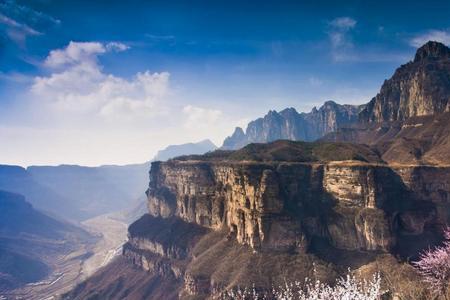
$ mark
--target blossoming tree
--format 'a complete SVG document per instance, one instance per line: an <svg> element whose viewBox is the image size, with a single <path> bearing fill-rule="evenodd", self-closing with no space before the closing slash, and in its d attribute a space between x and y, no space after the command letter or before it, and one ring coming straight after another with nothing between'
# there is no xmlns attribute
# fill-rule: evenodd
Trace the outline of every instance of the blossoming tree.
<svg viewBox="0 0 450 300"><path fill-rule="evenodd" d="M421 254L419 261L413 263L425 282L429 285L429 289L434 293L440 296L444 297L444 299L449 300L448 294L448 290L450 282L450 227L447 227L444 231L444 241L443 245L428 250Z"/></svg>

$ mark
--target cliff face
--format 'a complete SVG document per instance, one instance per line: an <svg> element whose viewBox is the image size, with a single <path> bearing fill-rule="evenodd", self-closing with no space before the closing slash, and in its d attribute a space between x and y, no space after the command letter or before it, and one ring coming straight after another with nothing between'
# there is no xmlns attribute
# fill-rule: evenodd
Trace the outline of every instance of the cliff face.
<svg viewBox="0 0 450 300"><path fill-rule="evenodd" d="M359 122L350 126L344 126L322 138L323 141L350 142L370 145L378 150L383 160L389 163L411 164L448 165L450 160L450 49L441 43L435 42L429 42L417 50L414 60L398 68L390 79L385 81L378 95L371 100L359 115Z"/></svg>
<svg viewBox="0 0 450 300"><path fill-rule="evenodd" d="M342 143L279 141L267 144L252 144L236 151L218 151L201 156L189 156L152 164L149 188L147 192L149 213L129 227L129 242L124 247L123 256L153 275L165 277L178 288L176 298L219 298L221 291L240 285L266 289L292 278L301 281L315 268L321 272L324 280L332 280L340 271L349 267L360 271L369 269L381 271L388 279L389 290L403 299L417 299L408 292L422 286L407 261L439 242L440 228L450 221L450 117L448 97L450 93L450 50L441 44L430 42L418 50L414 60L398 69L390 80L385 82L380 92L359 115L360 123L354 124L358 108L342 107L330 102L308 114L299 114L293 109L270 113L265 117L250 123L245 133L240 128L224 142L223 148L239 148L251 142L267 142L275 139L310 140L323 134L338 129L337 134L327 135L326 140ZM365 143L371 146L346 143L341 141Z"/></svg>
<svg viewBox="0 0 450 300"><path fill-rule="evenodd" d="M361 121L370 122L403 121L411 117L429 115L441 113L450 110L450 49L438 42L428 42L417 50L414 60L404 65L397 69L391 79L385 81L378 95L372 99L364 110L360 114Z"/></svg>
<svg viewBox="0 0 450 300"><path fill-rule="evenodd" d="M285 276L306 277L312 266L306 267L305 262L321 265L321 270L329 274L336 274L335 266L348 263L349 256L360 262L355 267L363 266L385 255L411 257L434 242L434 236L449 219L450 167L396 166L358 161L280 162L207 160L175 160L153 163L150 174L151 180L147 193L149 213L129 227L129 242L124 247L123 254L129 261L156 276L162 276L179 286L178 297L218 297L223 290L233 285L238 275L249 276L249 283L239 276L239 284L256 284L263 289ZM267 268L271 270L271 275L257 276L253 265L262 261L266 262L258 272L268 272ZM347 258L345 263L334 257L337 252ZM285 264L293 265L291 271ZM330 258L326 253L334 253Z"/></svg>
<svg viewBox="0 0 450 300"><path fill-rule="evenodd" d="M396 246L396 234L400 231L415 234L423 233L423 227L439 223L433 216L436 202L443 203L449 192L447 183L448 168L423 170L418 167L407 167L397 170L384 166L361 163L234 163L220 163L189 161L172 161L165 163L154 163L151 172L152 181L148 193L150 215L166 218L174 216L195 224L215 230L225 229L240 243L248 245L257 250L275 250L279 251L294 250L301 253L307 250L309 241L315 236L325 238L337 248L356 250L376 250L389 251ZM431 176L426 172L437 174L440 181L434 185L433 197L429 197L432 188L423 188L426 192L420 190L422 178ZM429 203L425 216L416 216L413 212ZM407 217L412 225L404 226L397 221Z"/></svg>
<svg viewBox="0 0 450 300"><path fill-rule="evenodd" d="M232 136L226 138L221 149L239 149L250 143L266 143L281 139L299 141L313 141L321 137L330 132L335 131L338 127L355 123L358 119L358 114L361 110L363 106L344 105L340 105L332 101L328 101L318 109L314 108L310 113L299 113L293 108L289 108L279 112L271 111L263 117L249 123L245 132L238 126Z"/></svg>

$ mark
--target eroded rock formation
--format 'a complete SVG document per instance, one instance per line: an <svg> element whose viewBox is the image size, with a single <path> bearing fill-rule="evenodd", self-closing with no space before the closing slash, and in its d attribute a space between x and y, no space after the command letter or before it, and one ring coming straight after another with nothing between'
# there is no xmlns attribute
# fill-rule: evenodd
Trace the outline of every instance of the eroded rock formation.
<svg viewBox="0 0 450 300"><path fill-rule="evenodd" d="M293 108L288 108L279 112L275 111L269 111L263 118L259 118L249 123L245 132L238 126L232 135L226 138L221 149L239 149L250 143L266 143L281 139L299 141L313 141L323 136L328 133L335 131L338 127L352 124L358 121L358 113L362 110L364 106L352 105L342 105L338 104L333 101L327 101L318 109L314 107L309 113L299 113Z"/></svg>
<svg viewBox="0 0 450 300"><path fill-rule="evenodd" d="M449 206L447 202L450 192L450 168L415 166L391 166L377 162L347 161L289 162L207 160L176 160L152 163L150 187L147 192L149 213L130 227L129 241L124 248L124 255L137 265L148 271L173 278L183 283L183 289L179 292L188 295L211 295L225 288L224 284L205 275L200 276L192 265L200 263L205 255L201 254L197 258L194 249L196 244L205 234L215 232L264 256L279 255L303 255L314 254L317 248L316 240L325 241L333 251L342 251L368 253L368 257L382 253L408 256L417 254L417 248L410 252L407 243L414 239L420 239L425 247L434 241L426 239L449 219Z"/></svg>
<svg viewBox="0 0 450 300"><path fill-rule="evenodd" d="M441 43L430 41L418 49L414 60L404 65L397 69L391 79L385 81L378 95L372 99L360 115L362 121L369 122L403 121L411 117L438 114L449 110L450 88L450 49Z"/></svg>
<svg viewBox="0 0 450 300"><path fill-rule="evenodd" d="M340 131L327 140L365 143L370 145L343 143L310 143L279 141L267 144L251 144L238 151L218 151L201 156L189 156L152 164L149 188L147 192L149 213L129 227L129 241L122 252L131 262L155 276L168 277L178 289L177 297L184 299L218 297L221 291L240 285L266 289L289 278L301 280L316 268L324 280L332 280L343 269L380 270L387 276L392 294L399 294L406 299L417 299L407 292L420 286L408 261L415 258L420 251L438 243L441 227L450 221L450 158L449 154L450 118L448 99L450 94L450 50L441 44L430 41L418 51L414 60L398 69L392 79L385 82L380 92L360 115L360 125ZM275 139L305 139L306 114L297 119L295 110L287 110L280 113L271 112L266 118L258 120L244 132L238 129L229 143L242 146L252 141L265 142ZM315 132L333 130L339 126L336 115L313 110L310 115L322 115L314 125ZM353 113L347 113L345 118L353 119Z"/></svg>
<svg viewBox="0 0 450 300"><path fill-rule="evenodd" d="M152 168L152 180L148 193L150 214L156 217L176 216L190 223L194 223L214 230L227 229L240 243L249 245L255 249L266 249L306 251L309 238L315 235L326 237L337 248L356 250L379 250L388 251L396 245L395 231L400 227L403 231L422 232L411 225L394 224L399 215L410 223L420 223L437 221L428 216L416 216L413 211L418 207L422 207L423 201L429 202L431 206L436 205L431 199L439 199L439 204L449 194L447 181L448 175L439 174L442 181L437 183L434 193L422 185L423 176L429 176L427 172L448 174L448 169L434 168L423 170L419 167L406 167L395 170L383 165L350 162L328 163L233 163L229 162L223 163L188 161L173 161L165 163L155 163Z"/></svg>

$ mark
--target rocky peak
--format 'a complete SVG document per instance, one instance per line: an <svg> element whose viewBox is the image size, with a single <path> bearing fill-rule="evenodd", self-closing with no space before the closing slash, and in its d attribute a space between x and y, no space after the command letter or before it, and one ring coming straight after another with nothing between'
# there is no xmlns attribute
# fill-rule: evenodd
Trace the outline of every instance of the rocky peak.
<svg viewBox="0 0 450 300"><path fill-rule="evenodd" d="M249 123L245 132L236 129L232 136L226 138L222 147L224 149L238 149L250 143L265 143L277 140L284 139L290 140L313 141L330 132L334 131L340 126L357 121L357 115L361 108L359 106L345 105L340 105L333 101L328 101L318 109L314 107L309 113L298 113L296 109L291 107L278 112L273 110L269 111L263 118L259 118Z"/></svg>
<svg viewBox="0 0 450 300"><path fill-rule="evenodd" d="M279 114L283 116L294 116L298 115L298 112L294 109L296 108L291 107L289 108L287 108L280 112Z"/></svg>
<svg viewBox="0 0 450 300"><path fill-rule="evenodd" d="M233 149L236 147L242 147L246 142L246 136L242 128L240 127L236 127L235 130L231 136L229 136L224 140L222 148L227 149Z"/></svg>
<svg viewBox="0 0 450 300"><path fill-rule="evenodd" d="M446 59L450 58L450 49L442 43L434 41L429 41L417 50L415 57L414 62L416 62L428 59Z"/></svg>
<svg viewBox="0 0 450 300"><path fill-rule="evenodd" d="M366 107L360 114L360 120L365 123L376 123L400 121L404 121L410 117L423 116L438 114L449 111L450 87L450 49L438 42L429 42L419 48L413 61L403 65L397 69L392 77L384 82L379 93L368 103Z"/></svg>
<svg viewBox="0 0 450 300"><path fill-rule="evenodd" d="M337 107L338 105L337 103L331 100L327 100L329 101L326 101L322 107L323 108Z"/></svg>

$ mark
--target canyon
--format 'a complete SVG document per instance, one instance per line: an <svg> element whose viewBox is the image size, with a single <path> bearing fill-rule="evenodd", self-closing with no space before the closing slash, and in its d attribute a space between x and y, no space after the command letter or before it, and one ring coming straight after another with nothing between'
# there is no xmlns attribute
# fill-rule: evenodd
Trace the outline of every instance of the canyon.
<svg viewBox="0 0 450 300"><path fill-rule="evenodd" d="M0 297L31 299L55 299L89 277L119 255L126 240L127 226L145 213L145 191L150 163L119 166L111 165L95 167L88 167L73 165L47 166L32 166L25 168L18 166L0 165ZM210 141L206 140L201 142L170 146L158 152L157 157L168 159L173 155L192 154L200 154L216 148Z"/></svg>
<svg viewBox="0 0 450 300"><path fill-rule="evenodd" d="M147 193L148 213L129 226L127 243L123 246L122 255L65 296L66 299L106 298L111 299L157 299L221 299L226 291L241 285L263 291L290 281L302 281L307 277L331 283L349 269L361 278L369 278L377 271L383 276L384 299L427 299L431 296L410 263L424 250L441 242L441 230L450 220L450 180L448 114L450 49L438 42L429 42L417 50L414 60L402 66L383 85L379 94L366 105L355 107L343 107L327 102L322 109L312 111L309 115L322 115L314 125L318 131L313 135L306 135L308 124L295 121L296 110L288 109L279 113L273 112L249 124L247 130L237 129L220 150L201 155L182 156L163 162L152 162ZM334 113L326 113L331 106L345 112L343 120ZM289 141L318 139L317 142Z"/></svg>
<svg viewBox="0 0 450 300"><path fill-rule="evenodd" d="M344 266L351 266L363 273L376 265L380 269L393 267L408 273L412 270L401 261L416 257L418 252L439 241L439 228L449 220L450 167L400 165L390 166L382 162L376 154L363 147L356 152L347 151L348 144L332 144L334 152L347 153L340 161L327 159L327 143L314 144L310 153L311 161L258 160L258 147L264 148L263 154L271 148L273 157L279 157L281 153L302 151L308 154L310 144L286 141L252 146L253 161L238 152L248 153L246 148L232 152L182 157L165 162L154 162L151 168L148 195L148 213L130 226L128 240L123 249L123 258L148 273L142 278L168 282L177 290L163 297L187 299L220 297L222 292L238 284L253 284L259 289L266 289L288 278L304 278L311 275L313 265L320 271L315 275L330 281L341 273ZM68 298L80 299L109 292L97 282L95 293L87 287L77 289ZM132 290L137 299L145 296L126 284L108 297L120 300L125 290ZM408 276L390 283L389 290L397 292L406 280L414 280ZM147 290L146 297L155 297L163 292L158 288ZM105 280L98 273L88 283ZM122 258L111 265L127 264ZM271 270L279 270L277 274L263 275Z"/></svg>

